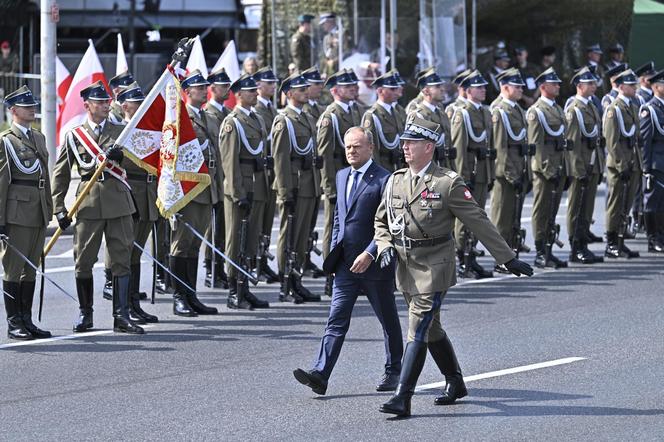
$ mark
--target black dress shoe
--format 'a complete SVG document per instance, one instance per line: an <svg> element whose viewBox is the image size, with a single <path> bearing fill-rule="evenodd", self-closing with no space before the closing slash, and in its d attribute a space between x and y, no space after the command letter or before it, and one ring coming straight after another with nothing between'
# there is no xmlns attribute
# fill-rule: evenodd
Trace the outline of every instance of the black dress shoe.
<svg viewBox="0 0 664 442"><path fill-rule="evenodd" d="M244 296L247 301L254 308L269 308L270 306L269 302L268 302L257 297L247 289L245 289Z"/></svg>
<svg viewBox="0 0 664 442"><path fill-rule="evenodd" d="M621 253L629 259L630 258L636 258L640 257L640 255L638 251L633 251L631 250L623 243L620 248Z"/></svg>
<svg viewBox="0 0 664 442"><path fill-rule="evenodd" d="M272 270L267 261L267 257L264 257L261 261L260 268L261 266L261 276L265 276L265 283L270 284L275 283L280 281L279 276Z"/></svg>
<svg viewBox="0 0 664 442"><path fill-rule="evenodd" d="M664 253L664 244L657 238L651 235L648 239L648 252L659 253Z"/></svg>
<svg viewBox="0 0 664 442"><path fill-rule="evenodd" d="M178 293L173 295L174 302L173 307L173 313L178 316L189 317L194 317L198 316L198 315L189 304L187 299L185 295Z"/></svg>
<svg viewBox="0 0 664 442"><path fill-rule="evenodd" d="M210 307L203 304L197 297L196 293L188 293L187 298L188 303L195 312L200 315L218 315L218 309L214 307Z"/></svg>
<svg viewBox="0 0 664 442"><path fill-rule="evenodd" d="M168 286L164 278L160 277L157 277L155 285L155 291L160 294L164 294L168 293Z"/></svg>
<svg viewBox="0 0 664 442"><path fill-rule="evenodd" d="M569 266L568 265L567 261L562 260L558 258L554 255L550 253L549 260L547 263L548 266L552 265L555 269L562 268L566 268Z"/></svg>
<svg viewBox="0 0 664 442"><path fill-rule="evenodd" d="M463 379L452 382L447 383L443 392L441 395L435 398L434 403L436 405L449 405L453 404L456 400L467 396L467 390Z"/></svg>
<svg viewBox="0 0 664 442"><path fill-rule="evenodd" d="M327 387L328 382L319 372L311 370L312 371L306 371L299 368L293 371L293 375L298 382L311 388L313 392L319 395L325 395Z"/></svg>
<svg viewBox="0 0 664 442"><path fill-rule="evenodd" d="M293 282L292 286L295 293L305 302L320 302L322 298L318 295L313 293L303 286L299 277L292 278Z"/></svg>
<svg viewBox="0 0 664 442"><path fill-rule="evenodd" d="M311 276L316 279L325 276L324 271L317 266L311 261L310 257L308 255L303 267L303 273L307 276Z"/></svg>
<svg viewBox="0 0 664 442"><path fill-rule="evenodd" d="M376 391L380 392L387 391L395 391L398 385L399 381L399 374L395 373L387 374L389 373L384 373L379 383L376 387Z"/></svg>
<svg viewBox="0 0 664 442"><path fill-rule="evenodd" d="M145 332L143 328L135 324L131 321L121 317L116 317L114 320L114 332L117 332L131 334L144 334Z"/></svg>
<svg viewBox="0 0 664 442"><path fill-rule="evenodd" d="M603 238L595 235L589 230L588 230L587 234L587 238L589 243L603 243Z"/></svg>

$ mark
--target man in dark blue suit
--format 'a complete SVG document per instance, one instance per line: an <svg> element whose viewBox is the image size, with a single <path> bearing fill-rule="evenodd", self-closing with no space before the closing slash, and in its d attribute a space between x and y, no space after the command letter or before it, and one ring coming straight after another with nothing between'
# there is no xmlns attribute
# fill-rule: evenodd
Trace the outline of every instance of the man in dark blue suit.
<svg viewBox="0 0 664 442"><path fill-rule="evenodd" d="M390 175L388 171L372 161L373 141L371 132L361 127L353 127L347 131L344 137L346 157L350 167L340 170L336 176L337 200L335 210L333 231L330 252L323 264L324 272L334 275L334 285L330 311L325 333L322 339L319 354L312 370L295 369L293 373L299 382L310 387L316 393L322 395L326 392L328 380L340 353L350 322L352 311L358 295L366 295L384 331L386 358L385 371L376 391L395 391L399 379L403 349L403 339L394 296L394 266L383 269L375 262L377 248L374 239L374 217L381 200L384 188Z"/></svg>

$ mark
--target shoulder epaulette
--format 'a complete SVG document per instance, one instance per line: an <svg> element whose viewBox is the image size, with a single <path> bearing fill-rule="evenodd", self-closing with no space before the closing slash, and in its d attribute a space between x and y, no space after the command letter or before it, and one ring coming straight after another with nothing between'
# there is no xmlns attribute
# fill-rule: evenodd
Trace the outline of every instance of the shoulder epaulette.
<svg viewBox="0 0 664 442"><path fill-rule="evenodd" d="M401 174L405 174L408 170L408 168L402 168L393 172L393 175Z"/></svg>

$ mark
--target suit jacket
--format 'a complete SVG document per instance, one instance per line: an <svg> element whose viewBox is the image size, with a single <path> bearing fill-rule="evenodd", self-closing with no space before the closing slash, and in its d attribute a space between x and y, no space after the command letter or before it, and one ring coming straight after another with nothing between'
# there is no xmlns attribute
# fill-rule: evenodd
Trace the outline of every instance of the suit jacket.
<svg viewBox="0 0 664 442"><path fill-rule="evenodd" d="M323 264L324 270L328 273L334 273L343 265L347 270L362 252L366 251L377 258L377 247L374 238L374 226L373 219L381 200L384 188L391 173L373 161L357 186L356 191L351 201L347 205L345 196L347 183L351 176L351 166L341 170L336 174L337 199L335 210L330 252ZM375 260L361 276L366 279L379 280L388 280L394 277L394 268L381 269Z"/></svg>

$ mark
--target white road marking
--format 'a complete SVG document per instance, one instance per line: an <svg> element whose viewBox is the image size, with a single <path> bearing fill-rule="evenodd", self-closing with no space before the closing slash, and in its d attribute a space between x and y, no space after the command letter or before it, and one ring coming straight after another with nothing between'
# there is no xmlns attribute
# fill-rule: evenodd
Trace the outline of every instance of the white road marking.
<svg viewBox="0 0 664 442"><path fill-rule="evenodd" d="M500 370L464 377L464 382L468 382L498 377L525 372L577 362L588 359L583 357L568 357L566 358L558 359L544 362L527 365L506 369ZM446 382L438 382L436 383L427 384L416 387L416 391L421 391L444 387Z"/></svg>
<svg viewBox="0 0 664 442"><path fill-rule="evenodd" d="M112 330L98 330L96 331L86 332L73 334L69 335L59 336L55 336L50 338L33 340L28 341L14 342L0 345L0 349L25 346L34 345L57 341L69 340L82 338L96 336L111 334L116 333ZM153 327L152 325L144 325L140 327L145 329Z"/></svg>

